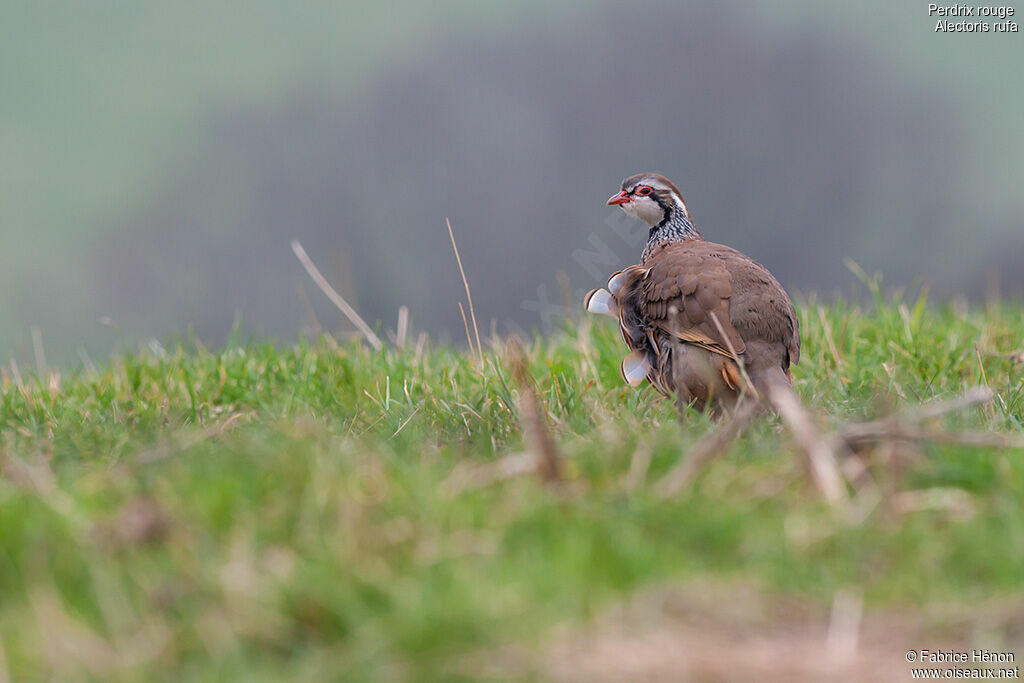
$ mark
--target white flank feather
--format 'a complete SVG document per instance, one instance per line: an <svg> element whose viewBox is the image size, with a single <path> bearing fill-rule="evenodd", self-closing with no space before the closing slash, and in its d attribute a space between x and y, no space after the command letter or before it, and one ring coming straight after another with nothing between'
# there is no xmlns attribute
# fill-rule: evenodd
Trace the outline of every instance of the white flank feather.
<svg viewBox="0 0 1024 683"><path fill-rule="evenodd" d="M617 296L625 283L626 277L625 271L618 271L611 276L607 285L611 294Z"/></svg>
<svg viewBox="0 0 1024 683"><path fill-rule="evenodd" d="M621 373L625 382L631 386L636 386L643 382L651 370L651 366L643 352L635 351L625 357L622 362L621 369Z"/></svg>
<svg viewBox="0 0 1024 683"><path fill-rule="evenodd" d="M585 307L588 312L596 314L601 314L618 317L618 305L611 293L604 289L595 289L589 293L585 299Z"/></svg>

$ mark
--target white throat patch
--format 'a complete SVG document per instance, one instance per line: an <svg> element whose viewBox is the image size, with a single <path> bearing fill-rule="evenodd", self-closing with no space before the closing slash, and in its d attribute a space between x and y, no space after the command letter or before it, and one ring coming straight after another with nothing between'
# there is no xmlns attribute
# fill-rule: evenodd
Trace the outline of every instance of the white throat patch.
<svg viewBox="0 0 1024 683"><path fill-rule="evenodd" d="M622 209L628 214L643 221L652 227L656 225L662 221L664 217L664 212L657 202L649 197L644 197L634 196L630 202L622 205Z"/></svg>

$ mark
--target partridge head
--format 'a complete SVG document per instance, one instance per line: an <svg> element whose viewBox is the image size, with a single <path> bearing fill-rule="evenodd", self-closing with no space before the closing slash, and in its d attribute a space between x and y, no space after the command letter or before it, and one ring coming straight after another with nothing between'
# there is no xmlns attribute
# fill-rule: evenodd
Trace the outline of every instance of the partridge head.
<svg viewBox="0 0 1024 683"><path fill-rule="evenodd" d="M700 239L702 235L693 223L688 209L679 189L665 176L655 173L641 173L629 177L623 180L619 192L608 199L607 204L619 206L626 213L645 222L651 230L652 239L657 232L659 243L673 240Z"/></svg>
<svg viewBox="0 0 1024 683"><path fill-rule="evenodd" d="M665 220L666 215L674 211L679 211L689 220L689 215L686 205L679 190L672 182L662 175L653 173L644 173L631 176L622 181L620 191L607 200L607 205L619 205L626 213L645 221L651 228Z"/></svg>

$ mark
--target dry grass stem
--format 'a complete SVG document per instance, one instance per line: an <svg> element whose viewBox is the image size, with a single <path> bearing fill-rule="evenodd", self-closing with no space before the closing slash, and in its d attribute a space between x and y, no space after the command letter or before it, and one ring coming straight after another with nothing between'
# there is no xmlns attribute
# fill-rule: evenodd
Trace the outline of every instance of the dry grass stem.
<svg viewBox="0 0 1024 683"><path fill-rule="evenodd" d="M426 332L421 332L418 336L414 354L413 363L415 365L419 365L423 360L426 347L429 337Z"/></svg>
<svg viewBox="0 0 1024 683"><path fill-rule="evenodd" d="M973 387L957 398L929 403L902 413L900 417L906 421L921 421L940 417L948 413L958 411L976 405L987 403L993 399L994 393L989 387Z"/></svg>
<svg viewBox="0 0 1024 683"><path fill-rule="evenodd" d="M648 444L639 444L634 451L631 458L630 467L625 480L625 491L632 492L636 490L644 483L653 455L653 448Z"/></svg>
<svg viewBox="0 0 1024 683"><path fill-rule="evenodd" d="M409 423L416 415L420 409L416 408L402 423L396 430L392 435L392 438L396 437Z"/></svg>
<svg viewBox="0 0 1024 683"><path fill-rule="evenodd" d="M23 388L23 381L18 364L14 358L11 358L10 362L11 374L14 383L16 387Z"/></svg>
<svg viewBox="0 0 1024 683"><path fill-rule="evenodd" d="M512 374L519 388L519 406L520 419L526 442L534 456L538 476L546 483L554 483L560 481L562 477L558 451L546 421L545 414L529 371L527 360L521 346L516 339L509 341L507 353Z"/></svg>
<svg viewBox="0 0 1024 683"><path fill-rule="evenodd" d="M842 358L835 341L831 325L825 313L825 308L818 306L818 315L823 329L826 342L830 352L833 357L835 365L838 369L842 362Z"/></svg>
<svg viewBox="0 0 1024 683"><path fill-rule="evenodd" d="M297 240L292 240L291 248L307 272L320 289L331 301L360 331L375 350L383 349L383 343L370 327L356 311L329 283L312 261L302 246Z"/></svg>
<svg viewBox="0 0 1024 683"><path fill-rule="evenodd" d="M470 333L468 322L462 302L458 302L458 305L462 319L464 324L464 328L471 355L476 356L479 360L479 356L474 348L473 340Z"/></svg>
<svg viewBox="0 0 1024 683"><path fill-rule="evenodd" d="M755 398L759 398L758 393L750 379L745 369L745 365L742 359L734 347L722 324L714 311L709 311L709 315L726 345L731 355L735 359L741 375L744 381L744 389L741 393L750 392Z"/></svg>
<svg viewBox="0 0 1024 683"><path fill-rule="evenodd" d="M456 243L451 225L450 220L446 218L446 223L457 262L464 285L467 297L467 301L473 326L476 342L476 348L481 364L483 361L483 355L479 332L470 290L461 259ZM471 341L470 348L473 346Z"/></svg>
<svg viewBox="0 0 1024 683"><path fill-rule="evenodd" d="M403 305L399 307L396 334L396 346L400 349L404 349L408 333L409 325L409 310L408 306Z"/></svg>
<svg viewBox="0 0 1024 683"><path fill-rule="evenodd" d="M982 380L982 385L986 388L988 388L989 384L982 357L982 355L976 343L974 349L975 353L978 363Z"/></svg>
<svg viewBox="0 0 1024 683"><path fill-rule="evenodd" d="M451 495L456 495L465 491L475 490L486 487L505 480L529 474L536 471L536 457L531 453L514 453L493 462L480 465L469 465L457 467L442 485L443 489Z"/></svg>

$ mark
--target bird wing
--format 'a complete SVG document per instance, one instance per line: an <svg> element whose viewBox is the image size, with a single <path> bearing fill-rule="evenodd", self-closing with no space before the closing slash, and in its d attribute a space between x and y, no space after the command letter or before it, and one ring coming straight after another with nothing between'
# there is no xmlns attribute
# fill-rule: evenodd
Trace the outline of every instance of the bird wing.
<svg viewBox="0 0 1024 683"><path fill-rule="evenodd" d="M593 290L584 301L588 311L617 317L622 336L631 352L622 363L622 373L627 382L637 385L645 376L658 391L669 396L679 385L679 370L694 373L690 395L699 396L708 389L707 367L712 367L730 389L738 392L745 383L741 366L745 367L755 388L763 374L781 368L789 377L791 364L798 362L800 349L798 319L788 295L775 278L760 264L732 248L698 239L656 247L641 263L613 274L606 289ZM676 347L679 343L702 349L711 355L705 359Z"/></svg>
<svg viewBox="0 0 1024 683"><path fill-rule="evenodd" d="M648 269L642 285L640 304L648 326L683 342L695 345L737 361L747 348L730 317L730 300L733 292L732 275L721 259L698 250L682 248L660 250L647 263Z"/></svg>

